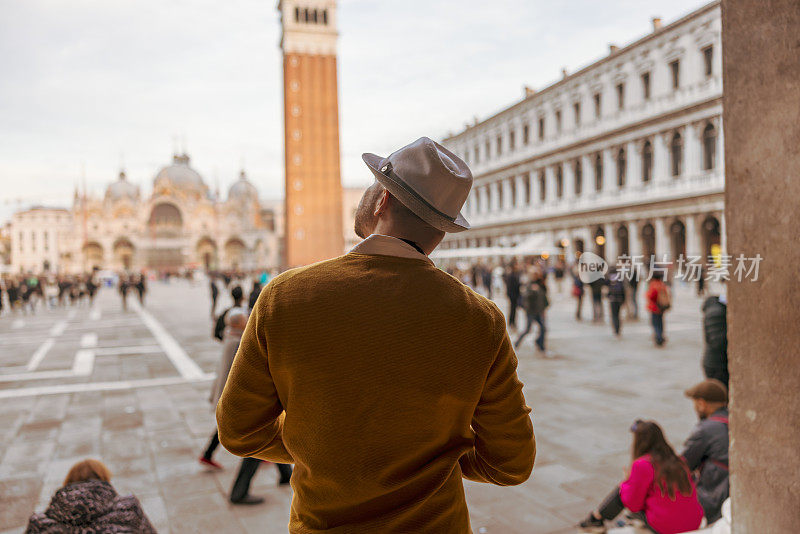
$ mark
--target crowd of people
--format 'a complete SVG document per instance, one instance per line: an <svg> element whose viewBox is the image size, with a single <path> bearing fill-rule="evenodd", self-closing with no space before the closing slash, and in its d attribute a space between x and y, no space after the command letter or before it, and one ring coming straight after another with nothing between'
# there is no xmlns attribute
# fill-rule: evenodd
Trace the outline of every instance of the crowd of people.
<svg viewBox="0 0 800 534"><path fill-rule="evenodd" d="M49 309L57 307L91 305L100 286L95 277L94 273L88 273L73 275L46 273L36 274L28 273L22 274L0 275L0 315L11 313L35 314L38 309L43 306Z"/></svg>
<svg viewBox="0 0 800 534"><path fill-rule="evenodd" d="M679 455L671 448L657 422L637 420L630 429L633 435L631 462L624 479L579 526L586 532L605 532L606 523L615 520L626 508L629 514L617 524L637 524L650 531L663 534L685 532L699 528L704 517L708 524L720 519L723 502L728 498L728 388L726 306L725 293L707 296L705 283L698 283L697 296L702 298L703 328L705 343L702 366L706 380L687 390L686 394L693 402L699 421ZM635 321L640 318L638 286L644 278L647 286L643 293L652 328L654 347L662 347L666 344L664 318L672 305L671 283L662 270L653 270L645 277L640 271L632 275L612 266L605 275L586 282L580 277L578 264L567 266L562 259L552 264L543 259L531 259L524 262L512 261L491 267L480 262L449 269L449 273L487 297L504 296L507 300L506 317L509 331L516 334L515 348L519 348L524 338L536 327L539 331L534 343L539 356L547 356L546 344L548 296L548 279L554 281L558 292L563 292L566 278L576 305L574 320L583 321L583 298L587 293L591 298L591 321L603 324L607 308L613 335L621 337L623 320ZM525 328L518 327L520 307L525 313Z"/></svg>

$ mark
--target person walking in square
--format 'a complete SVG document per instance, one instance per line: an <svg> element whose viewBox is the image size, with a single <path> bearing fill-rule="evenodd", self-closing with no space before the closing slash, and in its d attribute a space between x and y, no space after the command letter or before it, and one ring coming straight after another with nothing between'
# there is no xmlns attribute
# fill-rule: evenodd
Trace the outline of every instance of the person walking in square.
<svg viewBox="0 0 800 534"><path fill-rule="evenodd" d="M523 308L525 309L527 321L526 328L519 335L514 343L515 350L519 348L523 340L532 330L534 323L539 325L539 334L535 342L538 352L543 355L546 355L545 342L545 335L546 331L545 322L545 311L549 304L546 285L540 271L535 267L530 269L529 280L525 285L522 295Z"/></svg>
<svg viewBox="0 0 800 534"><path fill-rule="evenodd" d="M436 267L428 256L448 233L470 228L460 211L473 183L468 165L442 145L424 137L384 158L370 153L362 157L377 180L364 193L356 213L355 232L364 239L344 256L283 272L263 289L254 307L217 408L219 439L230 452L242 456L295 464L289 533L330 531L351 532L400 532L465 534L471 531L462 478L504 486L523 483L532 473L536 450L531 418L516 371L517 359L507 333L505 318L495 304Z"/></svg>
<svg viewBox="0 0 800 534"><path fill-rule="evenodd" d="M581 313L583 297L585 292L584 283L579 277L577 263L571 267L571 274L573 285L572 294L576 299L576 307L575 318L578 322L582 320Z"/></svg>
<svg viewBox="0 0 800 534"><path fill-rule="evenodd" d="M146 292L146 278L143 272L138 275L136 282L134 286L137 292L139 302L141 306L144 306L144 296Z"/></svg>
<svg viewBox="0 0 800 534"><path fill-rule="evenodd" d="M521 293L521 282L518 264L513 259L511 263L507 268L504 279L506 288L506 295L508 299L509 312L508 319L509 328L516 329L516 320L517 310Z"/></svg>
<svg viewBox="0 0 800 534"><path fill-rule="evenodd" d="M212 389L210 400L213 406L217 405L226 382L248 318L248 311L242 308L231 308L226 315L227 326L224 331L222 355L217 372L217 376ZM264 503L264 498L250 495L249 490L252 480L261 464L261 460L247 457L242 459L239 470L233 484L229 498L231 503L251 505ZM199 460L202 465L216 469L222 469L222 465L213 460L213 455L220 443L218 432L215 431L210 440L208 446ZM280 474L279 485L288 485L292 472L291 465L278 465Z"/></svg>
<svg viewBox="0 0 800 534"><path fill-rule="evenodd" d="M659 347L663 345L666 340L664 336L664 314L671 307L670 293L663 281L663 272L653 270L652 277L646 293L648 305L648 310L651 314L651 323L653 327L655 344Z"/></svg>
<svg viewBox="0 0 800 534"><path fill-rule="evenodd" d="M131 281L127 274L122 273L119 278L118 288L121 298L123 311L127 311L127 300L128 292L131 286Z"/></svg>
<svg viewBox="0 0 800 534"><path fill-rule="evenodd" d="M620 336L621 328L620 312L625 300L625 286L624 281L621 275L618 271L614 271L609 277L607 297L609 304L612 327L615 336Z"/></svg>

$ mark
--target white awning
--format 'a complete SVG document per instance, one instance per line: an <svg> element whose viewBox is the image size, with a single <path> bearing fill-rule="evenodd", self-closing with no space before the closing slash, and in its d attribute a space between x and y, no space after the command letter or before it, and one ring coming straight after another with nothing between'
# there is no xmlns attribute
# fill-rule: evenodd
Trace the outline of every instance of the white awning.
<svg viewBox="0 0 800 534"><path fill-rule="evenodd" d="M544 254L555 255L562 253L561 249L555 247L552 243L548 243L548 238L546 234L538 233L530 236L525 239L514 248L515 252L514 255L527 256L539 256Z"/></svg>
<svg viewBox="0 0 800 534"><path fill-rule="evenodd" d="M548 244L548 238L546 234L541 233L530 236L514 247L501 247L497 246L489 247L473 247L453 249L436 250L430 255L432 259L448 259L490 257L539 256L546 254L553 256L563 253L563 251L552 244Z"/></svg>

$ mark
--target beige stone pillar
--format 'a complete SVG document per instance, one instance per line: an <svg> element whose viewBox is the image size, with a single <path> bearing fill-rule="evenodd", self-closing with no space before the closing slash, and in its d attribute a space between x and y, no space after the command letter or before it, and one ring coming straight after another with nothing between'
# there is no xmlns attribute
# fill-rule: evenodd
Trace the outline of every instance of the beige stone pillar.
<svg viewBox="0 0 800 534"><path fill-rule="evenodd" d="M643 254L641 238L641 223L638 221L631 221L627 223L630 255L632 258Z"/></svg>
<svg viewBox="0 0 800 534"><path fill-rule="evenodd" d="M800 4L795 0L722 0L724 110L726 189L725 194L727 253L748 257L763 256L758 280L737 282L733 276L728 289L728 350L731 379L731 442L730 467L734 534L797 532L800 521L800 452L800 409L797 402L800 389L800 328L800 308L797 295L800 252L797 241L800 206L800 159L796 156L800 142L800 126L797 120L797 104L800 100L800 65L797 58L797 29L800 25Z"/></svg>
<svg viewBox="0 0 800 534"><path fill-rule="evenodd" d="M702 255L702 248L700 232L700 226L697 215L689 215L685 217L684 221L686 236L686 252L687 256L695 256Z"/></svg>
<svg viewBox="0 0 800 534"><path fill-rule="evenodd" d="M615 225L609 223L603 224L604 235L606 240L605 247L606 260L610 266L615 265L617 261L618 253L618 240L615 231Z"/></svg>
<svg viewBox="0 0 800 534"><path fill-rule="evenodd" d="M654 236L655 238L655 261L659 262L663 261L665 255L669 255L671 251L671 245L668 233L667 234L666 223L664 219L659 217L654 219L653 224L655 232Z"/></svg>
<svg viewBox="0 0 800 534"><path fill-rule="evenodd" d="M574 178L575 174L574 170L575 162L574 160L568 160L563 162L562 167L563 171L564 189L564 199L573 199L575 196L575 187Z"/></svg>

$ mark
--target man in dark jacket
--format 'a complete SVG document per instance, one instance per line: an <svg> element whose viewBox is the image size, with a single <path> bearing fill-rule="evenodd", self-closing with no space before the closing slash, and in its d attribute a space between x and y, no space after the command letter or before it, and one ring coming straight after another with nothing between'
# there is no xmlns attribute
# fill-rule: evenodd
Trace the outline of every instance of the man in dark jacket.
<svg viewBox="0 0 800 534"><path fill-rule="evenodd" d="M612 321L612 327L615 335L620 336L620 310L625 301L625 287L623 278L619 272L614 272L609 278L607 295L610 308L610 313Z"/></svg>
<svg viewBox="0 0 800 534"><path fill-rule="evenodd" d="M700 419L686 443L682 455L691 470L696 473L698 499L710 524L720 518L722 504L729 495L729 476L728 457L729 445L727 396L727 388L717 379L708 379L686 390L685 395L693 400L695 410Z"/></svg>
<svg viewBox="0 0 800 534"><path fill-rule="evenodd" d="M705 347L703 359L703 369L706 377L717 379L727 387L729 378L727 352L727 325L726 321L727 309L724 297L709 296L702 306Z"/></svg>
<svg viewBox="0 0 800 534"><path fill-rule="evenodd" d="M519 335L514 344L515 348L519 347L523 339L532 330L533 322L538 323L539 327L539 335L536 340L536 347L540 353L545 353L545 330L544 314L546 309L549 305L549 301L547 297L547 291L541 273L533 269L531 277L523 292L522 303L527 315L527 324L525 329Z"/></svg>
<svg viewBox="0 0 800 534"><path fill-rule="evenodd" d="M513 262L509 267L505 276L506 292L509 302L509 310L508 321L509 327L516 329L516 313L520 298L521 286L519 270L516 262Z"/></svg>

